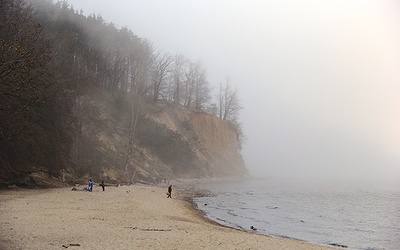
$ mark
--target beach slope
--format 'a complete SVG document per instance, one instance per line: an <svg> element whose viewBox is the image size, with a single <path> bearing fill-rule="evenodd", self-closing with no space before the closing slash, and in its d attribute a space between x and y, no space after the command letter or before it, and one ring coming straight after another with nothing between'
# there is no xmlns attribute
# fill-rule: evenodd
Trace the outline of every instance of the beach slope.
<svg viewBox="0 0 400 250"><path fill-rule="evenodd" d="M198 211L192 208L191 204L183 199L184 194L179 192L173 192L172 199L166 199L166 188L136 185L131 186L107 187L104 193L98 186L93 192L73 191L69 188L41 190L27 190L21 189L0 191L0 249L96 249L301 249L335 249L325 246L315 245L300 241L272 237L245 232L217 225L204 219Z"/></svg>

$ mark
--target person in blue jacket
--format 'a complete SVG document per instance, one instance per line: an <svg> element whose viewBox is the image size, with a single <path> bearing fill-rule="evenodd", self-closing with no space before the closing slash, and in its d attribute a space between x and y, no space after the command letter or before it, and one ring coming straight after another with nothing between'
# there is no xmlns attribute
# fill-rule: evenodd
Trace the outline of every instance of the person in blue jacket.
<svg viewBox="0 0 400 250"><path fill-rule="evenodd" d="M92 179L90 179L88 185L88 191L91 192L92 192L93 188L93 183Z"/></svg>

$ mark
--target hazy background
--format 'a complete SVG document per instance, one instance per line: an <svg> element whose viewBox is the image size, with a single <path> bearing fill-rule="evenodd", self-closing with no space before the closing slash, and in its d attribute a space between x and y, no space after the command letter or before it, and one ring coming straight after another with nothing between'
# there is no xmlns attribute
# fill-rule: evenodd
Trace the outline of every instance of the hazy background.
<svg viewBox="0 0 400 250"><path fill-rule="evenodd" d="M149 39L156 48L172 54L179 53L194 61L200 59L207 70L208 79L215 87L229 75L232 86L237 87L244 109L240 115L247 141L242 152L251 174L259 176L297 178L305 180L388 181L400 184L400 2L395 0L296 1L232 0L67 0L77 11L82 9L85 15L93 13L100 14L108 22L112 22L118 27L127 27L140 37Z"/></svg>

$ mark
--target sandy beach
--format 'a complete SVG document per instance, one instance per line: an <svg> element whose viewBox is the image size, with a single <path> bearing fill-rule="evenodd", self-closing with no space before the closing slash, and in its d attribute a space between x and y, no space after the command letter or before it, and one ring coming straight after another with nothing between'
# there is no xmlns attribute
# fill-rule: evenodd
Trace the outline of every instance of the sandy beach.
<svg viewBox="0 0 400 250"><path fill-rule="evenodd" d="M192 204L184 199L185 192L173 190L172 199L166 199L166 187L159 187L139 185L107 187L104 193L98 185L93 192L71 191L72 187L64 188L40 190L32 190L20 189L0 191L0 249L4 250L13 249L145 249L302 249L338 249L336 248L310 244L305 242L288 239L278 238L241 231L221 226L204 219L201 213L193 208Z"/></svg>

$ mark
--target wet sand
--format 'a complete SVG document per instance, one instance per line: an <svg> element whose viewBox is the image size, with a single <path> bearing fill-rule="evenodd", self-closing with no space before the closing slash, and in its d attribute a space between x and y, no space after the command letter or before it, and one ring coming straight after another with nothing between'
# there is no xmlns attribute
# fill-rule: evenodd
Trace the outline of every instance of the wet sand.
<svg viewBox="0 0 400 250"><path fill-rule="evenodd" d="M173 192L172 199L166 199L166 188L140 185L107 187L104 193L98 185L93 192L71 191L72 187L46 190L30 190L20 189L0 191L0 249L77 249L81 250L86 249L301 249L338 249L332 247L316 245L294 240L273 237L251 233L220 226L203 218L201 212L193 208L192 204L184 199L186 194L182 192Z"/></svg>

